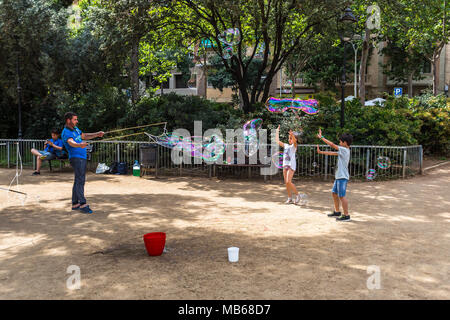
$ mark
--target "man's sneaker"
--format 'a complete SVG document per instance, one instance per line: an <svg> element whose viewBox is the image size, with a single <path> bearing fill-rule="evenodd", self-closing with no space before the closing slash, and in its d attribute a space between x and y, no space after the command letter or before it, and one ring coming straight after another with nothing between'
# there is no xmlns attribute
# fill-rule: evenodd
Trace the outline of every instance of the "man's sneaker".
<svg viewBox="0 0 450 320"><path fill-rule="evenodd" d="M33 176L40 175L40 172L36 171L32 173Z"/></svg>
<svg viewBox="0 0 450 320"><path fill-rule="evenodd" d="M335 219L338 221L348 222L351 221L350 216L351 215L342 215L338 218Z"/></svg>
<svg viewBox="0 0 450 320"><path fill-rule="evenodd" d="M294 203L291 198L288 198L286 202L284 203L286 204L290 204Z"/></svg>
<svg viewBox="0 0 450 320"><path fill-rule="evenodd" d="M341 216L341 212L338 212L334 211L333 213L326 215L329 217L339 217Z"/></svg>

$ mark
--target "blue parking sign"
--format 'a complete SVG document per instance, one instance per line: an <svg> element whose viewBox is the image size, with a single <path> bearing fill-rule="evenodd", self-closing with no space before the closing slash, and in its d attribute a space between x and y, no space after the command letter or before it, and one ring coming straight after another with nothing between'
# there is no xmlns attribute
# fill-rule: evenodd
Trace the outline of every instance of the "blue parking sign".
<svg viewBox="0 0 450 320"><path fill-rule="evenodd" d="M403 92L403 88L397 87L398 88L394 88L394 96L397 97L401 97Z"/></svg>

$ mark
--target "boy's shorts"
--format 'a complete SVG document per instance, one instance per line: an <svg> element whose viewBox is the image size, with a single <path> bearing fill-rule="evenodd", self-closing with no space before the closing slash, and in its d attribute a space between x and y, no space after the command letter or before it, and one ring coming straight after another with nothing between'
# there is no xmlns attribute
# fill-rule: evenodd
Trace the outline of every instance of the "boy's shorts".
<svg viewBox="0 0 450 320"><path fill-rule="evenodd" d="M336 179L333 186L332 192L338 195L338 197L344 197L346 196L346 192L348 180L346 179Z"/></svg>
<svg viewBox="0 0 450 320"><path fill-rule="evenodd" d="M37 151L42 155L40 156L45 156L45 160L51 160L56 159L56 155L53 153L47 151L39 150Z"/></svg>

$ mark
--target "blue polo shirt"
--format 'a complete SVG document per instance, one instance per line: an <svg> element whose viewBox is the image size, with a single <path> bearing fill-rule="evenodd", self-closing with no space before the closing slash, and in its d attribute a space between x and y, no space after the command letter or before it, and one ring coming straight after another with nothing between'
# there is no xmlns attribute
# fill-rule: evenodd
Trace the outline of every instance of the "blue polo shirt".
<svg viewBox="0 0 450 320"><path fill-rule="evenodd" d="M63 150L60 150L56 149L49 145L48 144L44 150L44 151L48 151L48 152L56 154L57 157L61 157L63 154L64 153ZM54 144L54 145L59 147L63 147L63 143L61 139L55 139L57 140L51 139L48 140Z"/></svg>
<svg viewBox="0 0 450 320"><path fill-rule="evenodd" d="M74 158L76 158L87 159L87 155L86 148L77 148L70 146L67 140L71 138L77 143L81 143L82 141L82 131L77 128L71 129L67 127L66 126L63 130L61 135L63 143L65 147L69 154L69 159Z"/></svg>

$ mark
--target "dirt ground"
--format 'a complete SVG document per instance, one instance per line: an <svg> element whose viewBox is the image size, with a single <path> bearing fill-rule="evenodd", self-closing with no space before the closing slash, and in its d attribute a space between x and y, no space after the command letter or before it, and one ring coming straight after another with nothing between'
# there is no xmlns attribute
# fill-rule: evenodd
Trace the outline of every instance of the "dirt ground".
<svg viewBox="0 0 450 320"><path fill-rule="evenodd" d="M73 175L69 172L42 172L40 177L29 176L32 171L24 171L19 189L29 194L23 207L19 199L11 196L8 203L6 191L0 190L0 299L450 299L450 164L427 171L425 175L405 180L349 184L348 195L353 222L340 223L325 215L331 211L331 181L296 181L297 187L308 195L309 203L305 206L285 205L285 189L281 182L261 182L174 177L141 179L137 177L88 174L85 194L95 213L88 216L69 209ZM167 232L166 253L159 257L149 257L144 248L142 234L156 231ZM80 267L81 289L69 290L65 284L70 276L66 269L73 264ZM372 265L379 266L381 288L369 290L367 284ZM226 249L232 245L240 248L239 263L228 263ZM16 172L12 169L0 169L0 186L6 187Z"/></svg>

